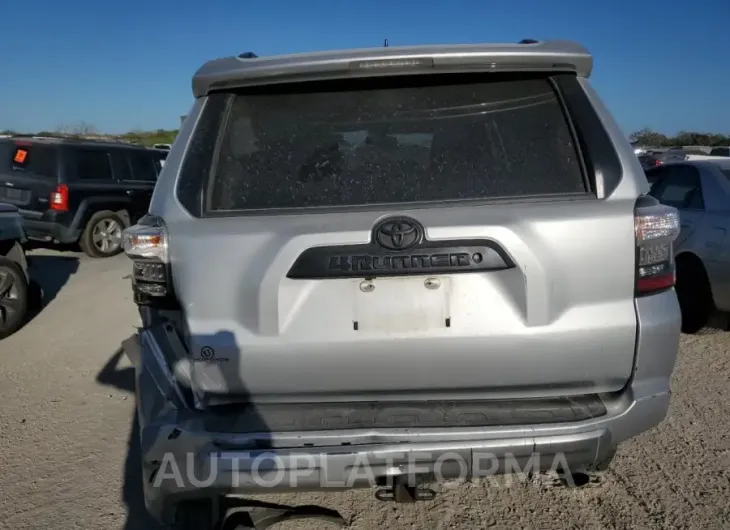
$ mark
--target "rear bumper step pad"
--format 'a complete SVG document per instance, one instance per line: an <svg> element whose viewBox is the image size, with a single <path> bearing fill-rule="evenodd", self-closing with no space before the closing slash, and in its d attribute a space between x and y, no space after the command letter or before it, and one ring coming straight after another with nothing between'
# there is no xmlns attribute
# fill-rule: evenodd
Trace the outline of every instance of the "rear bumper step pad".
<svg viewBox="0 0 730 530"><path fill-rule="evenodd" d="M213 432L245 433L264 432L294 432L351 429L426 428L508 426L563 423L589 420L606 414L606 407L598 395L584 395L579 396L533 399L502 400L425 401L325 403L290 403L228 406L216 412L209 409L204 420L206 430Z"/></svg>

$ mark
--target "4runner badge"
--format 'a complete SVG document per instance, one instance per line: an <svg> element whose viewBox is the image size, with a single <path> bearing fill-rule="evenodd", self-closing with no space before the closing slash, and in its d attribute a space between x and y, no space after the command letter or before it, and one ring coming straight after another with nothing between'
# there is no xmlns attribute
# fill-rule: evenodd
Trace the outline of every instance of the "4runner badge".
<svg viewBox="0 0 730 530"><path fill-rule="evenodd" d="M497 242L485 239L460 239L427 241L424 226L415 219L405 216L393 216L381 220L373 226L370 242L363 244L323 246L310 247L301 253L289 270L286 277L295 279L362 278L425 274L429 275L479 271L491 271L509 269L516 266Z"/></svg>

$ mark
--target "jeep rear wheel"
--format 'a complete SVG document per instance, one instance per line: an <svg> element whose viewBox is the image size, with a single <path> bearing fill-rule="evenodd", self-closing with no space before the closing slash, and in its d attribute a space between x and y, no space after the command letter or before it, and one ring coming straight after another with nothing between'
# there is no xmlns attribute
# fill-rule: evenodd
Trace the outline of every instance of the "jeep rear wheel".
<svg viewBox="0 0 730 530"><path fill-rule="evenodd" d="M90 218L86 226L79 242L80 247L89 257L100 258L110 257L119 254L122 250L122 232L126 226L123 220L116 213L109 211L102 211L95 214Z"/></svg>

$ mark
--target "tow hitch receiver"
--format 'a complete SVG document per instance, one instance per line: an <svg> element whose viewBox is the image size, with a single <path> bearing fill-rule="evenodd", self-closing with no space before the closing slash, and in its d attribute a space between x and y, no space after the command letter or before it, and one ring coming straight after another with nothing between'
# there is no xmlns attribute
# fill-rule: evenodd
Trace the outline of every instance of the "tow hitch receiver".
<svg viewBox="0 0 730 530"><path fill-rule="evenodd" d="M421 487L409 482L408 477L392 477L390 486L376 490L375 497L381 501L390 501L398 503L412 503L418 501L428 501L432 500L436 497L436 493L430 489Z"/></svg>

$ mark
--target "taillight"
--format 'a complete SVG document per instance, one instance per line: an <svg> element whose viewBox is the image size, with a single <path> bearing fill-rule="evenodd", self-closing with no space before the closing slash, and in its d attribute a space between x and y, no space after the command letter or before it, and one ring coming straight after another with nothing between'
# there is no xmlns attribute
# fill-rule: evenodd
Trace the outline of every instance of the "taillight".
<svg viewBox="0 0 730 530"><path fill-rule="evenodd" d="M56 211L62 212L66 212L69 210L68 197L68 186L63 184L57 186L51 194L49 199L50 209Z"/></svg>
<svg viewBox="0 0 730 530"><path fill-rule="evenodd" d="M637 201L635 209L636 271L635 290L636 296L642 296L671 288L675 283L675 267L673 247L673 242L679 234L680 228L679 214L676 209L659 203L656 199L648 196L642 196Z"/></svg>
<svg viewBox="0 0 730 530"><path fill-rule="evenodd" d="M132 259L132 282L135 302L139 305L164 305L175 300L173 293L168 252L168 235L164 224L161 219L149 215L144 217L135 225L126 229L123 234L123 246L125 254Z"/></svg>
<svg viewBox="0 0 730 530"><path fill-rule="evenodd" d="M658 160L655 160L654 166L659 166L663 163L661 161L657 159Z"/></svg>

